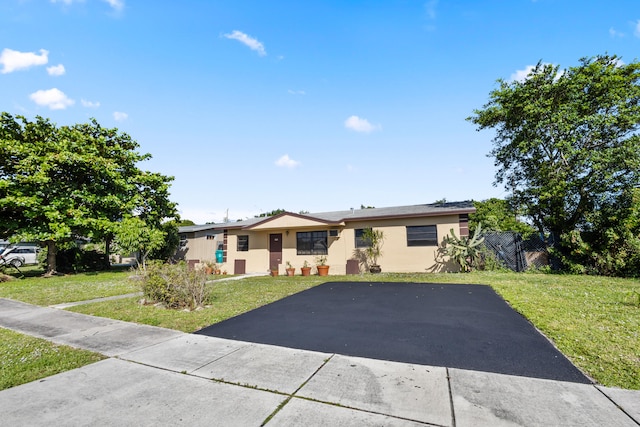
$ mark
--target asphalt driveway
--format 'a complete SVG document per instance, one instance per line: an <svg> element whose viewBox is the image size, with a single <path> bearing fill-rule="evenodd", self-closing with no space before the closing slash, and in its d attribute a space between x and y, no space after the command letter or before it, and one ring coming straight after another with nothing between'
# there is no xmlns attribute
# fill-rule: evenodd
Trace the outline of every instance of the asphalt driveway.
<svg viewBox="0 0 640 427"><path fill-rule="evenodd" d="M591 383L579 370L524 318L516 312L487 285L469 285L398 283L329 282L196 332L203 335L324 352L386 360L465 369L583 383Z"/></svg>

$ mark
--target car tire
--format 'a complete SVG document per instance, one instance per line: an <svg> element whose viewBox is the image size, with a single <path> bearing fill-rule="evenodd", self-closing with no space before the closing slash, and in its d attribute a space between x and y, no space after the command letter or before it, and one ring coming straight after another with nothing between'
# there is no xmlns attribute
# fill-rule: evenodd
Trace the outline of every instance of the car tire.
<svg viewBox="0 0 640 427"><path fill-rule="evenodd" d="M20 267L23 265L23 261L21 259L15 258L16 259L12 259L9 263L15 267L19 268Z"/></svg>

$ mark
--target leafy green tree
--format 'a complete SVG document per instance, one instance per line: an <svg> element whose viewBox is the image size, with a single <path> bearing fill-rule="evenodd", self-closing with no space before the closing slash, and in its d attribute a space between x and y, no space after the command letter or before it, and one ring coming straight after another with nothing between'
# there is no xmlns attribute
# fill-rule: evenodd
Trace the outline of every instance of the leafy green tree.
<svg viewBox="0 0 640 427"><path fill-rule="evenodd" d="M197 224L193 221L188 219L182 219L176 223L179 226L193 226Z"/></svg>
<svg viewBox="0 0 640 427"><path fill-rule="evenodd" d="M535 230L532 226L518 219L520 213L509 200L495 198L491 198L486 200L473 202L476 212L469 215L469 227L471 231L475 230L481 222L484 230L485 231L512 231L517 232L526 237L532 234Z"/></svg>
<svg viewBox="0 0 640 427"><path fill-rule="evenodd" d="M0 116L0 215L1 232L17 240L41 242L47 249L47 275L56 273L56 251L80 237L109 241L117 229L119 221L127 215L138 215L151 226L158 226L163 218L176 216L175 204L168 200L168 186L172 178L139 170L137 163L147 159L150 155L137 153L138 144L127 135L112 129L104 129L93 119L90 123L59 127L39 116L33 122L21 116L14 117L4 112Z"/></svg>
<svg viewBox="0 0 640 427"><path fill-rule="evenodd" d="M640 276L640 189L634 188L624 193L588 216L587 224L581 232L576 230L572 232L563 234L564 245L571 250L568 254L559 254L563 262L572 273L590 273L602 275L634 277Z"/></svg>
<svg viewBox="0 0 640 427"><path fill-rule="evenodd" d="M139 217L128 217L120 221L115 234L115 238L119 248L125 252L135 253L137 261L144 271L146 267L146 262L151 251L158 250L162 247L167 233L159 229L150 227Z"/></svg>
<svg viewBox="0 0 640 427"><path fill-rule="evenodd" d="M255 218L261 218L275 216L285 212L287 212L283 209L276 209L269 212L265 212L258 215L255 215Z"/></svg>
<svg viewBox="0 0 640 427"><path fill-rule="evenodd" d="M170 259L175 255L180 243L180 237L177 222L175 221L167 221L160 225L159 230L165 233L163 244L158 248L151 251L149 255L150 259L166 261Z"/></svg>
<svg viewBox="0 0 640 427"><path fill-rule="evenodd" d="M495 129L494 147L491 152L497 167L496 184L503 184L513 196L512 202L521 207L539 231L551 233L557 239L563 234L587 228L590 214L606 207L630 189L640 185L640 138L637 132L640 121L640 62L624 63L616 56L602 55L591 58L582 58L578 66L562 70L557 66L539 63L523 82L498 80L499 87L490 93L489 102L467 119L482 129ZM560 247L566 253L570 248Z"/></svg>

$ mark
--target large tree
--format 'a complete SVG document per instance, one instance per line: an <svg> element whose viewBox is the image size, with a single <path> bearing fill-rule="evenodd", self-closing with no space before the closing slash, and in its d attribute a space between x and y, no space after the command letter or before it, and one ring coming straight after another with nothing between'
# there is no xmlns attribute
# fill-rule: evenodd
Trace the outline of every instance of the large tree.
<svg viewBox="0 0 640 427"><path fill-rule="evenodd" d="M491 152L497 167L496 184L504 184L513 197L511 201L524 210L539 231L551 233L557 239L564 233L591 228L589 221L592 213L604 207L613 205L631 189L640 185L640 138L637 131L640 121L640 62L625 64L616 56L603 55L592 58L582 58L578 66L565 69L540 62L523 81L498 80L498 88L490 93L489 102L467 119L477 125L479 130L491 128L495 130L494 147Z"/></svg>
<svg viewBox="0 0 640 427"><path fill-rule="evenodd" d="M48 248L48 274L55 273L57 249L80 237L110 240L122 218L135 214L154 227L161 222L160 218L176 218L175 204L168 200L168 186L172 178L139 170L137 164L151 156L137 153L138 144L126 134L114 129L103 128L93 119L90 123L59 127L39 116L33 122L21 116L14 117L2 112L0 119L0 215L3 233L16 239L40 242Z"/></svg>
<svg viewBox="0 0 640 427"><path fill-rule="evenodd" d="M476 211L469 215L469 226L471 231L475 230L480 223L483 231L512 231L517 232L527 237L536 231L532 226L520 220L521 213L513 203L509 200L495 198L491 198L486 200L473 202Z"/></svg>

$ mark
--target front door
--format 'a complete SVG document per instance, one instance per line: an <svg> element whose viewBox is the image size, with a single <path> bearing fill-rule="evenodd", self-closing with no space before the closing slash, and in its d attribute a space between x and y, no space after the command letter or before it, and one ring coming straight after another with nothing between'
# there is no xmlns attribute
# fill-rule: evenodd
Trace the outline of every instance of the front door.
<svg viewBox="0 0 640 427"><path fill-rule="evenodd" d="M270 253L269 266L267 267L271 268L275 266L278 267L282 262L282 234L270 234L269 245L269 255Z"/></svg>

